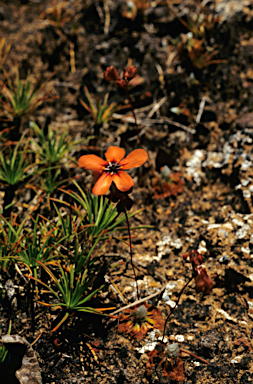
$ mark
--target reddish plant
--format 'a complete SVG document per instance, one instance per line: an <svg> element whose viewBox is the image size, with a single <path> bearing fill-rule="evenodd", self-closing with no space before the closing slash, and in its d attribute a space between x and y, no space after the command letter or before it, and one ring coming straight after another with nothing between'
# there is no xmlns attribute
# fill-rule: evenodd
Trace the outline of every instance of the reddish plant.
<svg viewBox="0 0 253 384"><path fill-rule="evenodd" d="M172 195L175 196L182 192L184 184L184 181L180 178L181 174L178 172L171 172L167 178L162 176L160 177L156 177L152 179L152 185L154 192L154 198L157 199L164 199Z"/></svg>
<svg viewBox="0 0 253 384"><path fill-rule="evenodd" d="M189 257L191 263L193 268L194 277L195 277L196 286L195 288L197 293L210 294L215 283L214 282L208 275L205 268L202 264L203 264L204 260L203 256L196 250L192 250L189 254L186 254L183 256L185 260Z"/></svg>
<svg viewBox="0 0 253 384"><path fill-rule="evenodd" d="M161 315L159 310L155 308L149 311L149 309L152 307L144 304L138 307L126 309L125 313L121 314L119 318L119 324L118 329L120 333L126 333L139 340L143 338L149 329L153 328L161 330L164 325L164 321Z"/></svg>
<svg viewBox="0 0 253 384"><path fill-rule="evenodd" d="M208 361L200 357L185 349L181 349L178 343L166 344L161 342L156 345L156 347L154 350L147 353L149 357L149 359L146 364L147 373L150 375L152 371L152 368L158 365L162 367L162 376L170 378L174 381L181 382L185 379L184 372L184 368L183 363L181 359L181 354L185 353L197 359L206 364L208 364Z"/></svg>
<svg viewBox="0 0 253 384"><path fill-rule="evenodd" d="M123 76L126 83L127 83L136 76L137 72L137 67L136 67L132 65L128 66L128 67L123 69Z"/></svg>
<svg viewBox="0 0 253 384"><path fill-rule="evenodd" d="M92 193L98 195L103 195L108 191L113 181L119 191L125 192L135 185L133 179L124 171L131 168L139 167L145 163L148 158L148 155L146 151L142 149L137 149L133 151L127 156L124 158L125 154L125 150L122 148L114 146L110 146L105 154L106 161L95 155L85 155L80 157L78 161L79 166L100 174L100 176L93 188Z"/></svg>
<svg viewBox="0 0 253 384"><path fill-rule="evenodd" d="M133 79L136 75L138 70L136 66L131 65L123 69L123 77L122 79L119 77L117 69L113 66L107 67L103 74L105 80L110 81L115 81L115 86L118 86L123 88L127 90L129 81Z"/></svg>
<svg viewBox="0 0 253 384"><path fill-rule="evenodd" d="M152 368L158 365L162 368L162 376L165 377L170 378L174 381L179 383L185 380L183 363L180 357L178 356L173 360L168 357L166 350L166 344L160 342L153 351L147 353L149 359L147 362L146 367L148 375L150 375L152 371Z"/></svg>

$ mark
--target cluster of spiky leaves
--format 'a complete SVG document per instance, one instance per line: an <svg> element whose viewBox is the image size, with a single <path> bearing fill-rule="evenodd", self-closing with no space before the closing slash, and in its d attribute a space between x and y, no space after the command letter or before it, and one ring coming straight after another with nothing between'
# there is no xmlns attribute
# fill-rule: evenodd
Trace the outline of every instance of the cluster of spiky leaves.
<svg viewBox="0 0 253 384"><path fill-rule="evenodd" d="M114 237L115 232L128 229L122 226L127 214L120 213L116 205L103 196L93 195L83 189L74 181L76 161L71 155L86 145L88 138L77 140L71 136L67 127L58 132L47 125L42 129L30 118L42 103L51 98L51 91L47 87L47 81L35 80L29 74L23 81L20 77L18 65L14 69L14 74L6 71L2 67L10 49L3 38L0 44L1 71L0 76L0 101L3 113L1 117L10 123L10 128L2 130L0 138L0 188L4 191L4 195L0 220L0 270L13 281L17 278L17 272L22 276L23 288L32 300L47 306L61 308L62 318L55 330L65 321L71 312L91 312L101 314L102 312L88 304L104 287L104 269L102 272L102 251L106 243ZM108 107L106 94L103 102L95 103L86 88L89 105L83 104L92 114L95 122L99 124L108 121L117 106L113 103ZM62 16L66 6L62 3L61 7L56 6L46 16L56 17L55 27L60 29L66 20ZM3 284L2 295L8 294L7 289ZM128 213L128 219L139 212ZM29 195L28 199L24 199L25 191Z"/></svg>
<svg viewBox="0 0 253 384"><path fill-rule="evenodd" d="M52 208L57 216L53 219L47 219L40 215L29 215L20 223L17 215L11 215L11 219L0 218L0 269L15 279L16 269L21 270L27 290L33 290L39 303L49 306L61 308L63 312L63 320L67 319L71 312L76 311L102 313L89 305L89 301L104 287L104 276L101 270L103 249L106 241L113 238L115 232L124 230L122 224L125 218L123 214L118 214L116 206L106 198L84 192L79 185L74 182L77 191L67 190L61 190L69 201L60 200L55 198L52 203ZM45 271L51 283L45 278ZM137 213L133 212L129 217ZM97 286L99 279L101 283Z"/></svg>

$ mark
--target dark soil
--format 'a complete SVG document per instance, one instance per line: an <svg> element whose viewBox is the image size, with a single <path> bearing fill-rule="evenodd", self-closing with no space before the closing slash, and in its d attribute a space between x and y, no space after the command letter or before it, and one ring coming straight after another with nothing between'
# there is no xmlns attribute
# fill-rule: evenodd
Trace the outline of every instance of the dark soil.
<svg viewBox="0 0 253 384"><path fill-rule="evenodd" d="M207 1L188 0L182 1L153 1L132 20L123 16L124 1L72 0L66 1L67 20L60 30L43 15L53 2L49 0L11 0L0 4L0 33L13 45L4 66L10 74L15 63L19 66L22 80L30 73L36 78L52 76L53 95L59 97L43 103L23 124L24 131L29 125L29 118L43 127L49 125L60 132L68 125L72 135L87 138L87 147L73 156L77 159L83 154L96 152L101 157L110 144L125 147L127 153L137 147L143 147L149 153L149 161L141 168L130 173L135 177L135 185L131 196L135 203L133 209L144 208L130 225L150 225L154 228L136 231L133 241L134 262L138 267L138 282L141 298L148 296L166 286L165 292L147 302L159 308L164 318L169 314L184 285L192 275L191 264L183 259L184 254L196 249L204 256L206 270L215 283L212 293L205 295L196 293L194 279L182 294L178 306L169 319L166 330L168 342L178 341L181 348L207 360L208 364L184 352L167 371L176 373L169 376L164 374L166 362L162 361L162 352L150 360L147 336L139 341L128 334L119 334L117 321L93 315L74 316L56 332L51 331L61 316L59 312L36 305L34 311L28 308L26 298L21 298L17 310L7 301L0 302L2 334L6 334L10 317L13 323L12 333L21 335L31 343L41 334L33 348L37 354L44 383L195 383L253 383L252 349L251 345L253 310L253 175L253 10L251 0ZM139 77L130 92L139 126L139 141L125 91L103 80L103 73L108 66L115 66L120 73L129 64L137 65ZM95 97L102 99L109 91L109 100L125 106L114 119L100 126L96 126L91 116L82 106L80 99L87 101L83 86ZM216 17L215 22L198 38L203 40L204 65L195 64L198 56L192 58L183 44L189 31L185 24L191 19L197 27L196 15ZM137 299L131 264L117 284L129 304ZM125 261L130 259L128 246L110 243L106 252ZM78 175L81 184L89 190L92 180L88 172L72 167L71 175ZM161 170L166 165L172 172L170 187L164 189L160 186ZM110 290L106 297L112 307L123 305L116 294ZM16 192L18 207L31 202L22 189ZM7 128L6 119L2 119L2 127Z"/></svg>

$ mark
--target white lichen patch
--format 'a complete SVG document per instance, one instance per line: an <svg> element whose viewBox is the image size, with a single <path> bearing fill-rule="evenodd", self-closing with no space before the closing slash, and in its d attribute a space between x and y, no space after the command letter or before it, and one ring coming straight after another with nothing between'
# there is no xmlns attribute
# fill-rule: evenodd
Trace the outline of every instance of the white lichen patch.
<svg viewBox="0 0 253 384"><path fill-rule="evenodd" d="M231 0L229 1L225 0L214 1L215 7L215 11L223 18L220 20L226 20L231 18L235 16L236 13L242 12L244 7L248 6L251 4L251 0L243 0L237 1L239 0Z"/></svg>
<svg viewBox="0 0 253 384"><path fill-rule="evenodd" d="M158 343L158 342L163 340L166 343L168 342L168 337L166 336L165 335L164 340L162 334L159 330L155 329L150 332L149 333L147 337L142 341L143 345L140 347L136 347L136 351L142 354L146 352L148 352L153 351Z"/></svg>
<svg viewBox="0 0 253 384"><path fill-rule="evenodd" d="M172 300L171 301L171 297L173 293L173 292L178 285L178 283L173 281L167 284L163 294L162 298L165 303L172 308L174 308L176 306L176 302Z"/></svg>
<svg viewBox="0 0 253 384"><path fill-rule="evenodd" d="M220 170L221 175L224 174L230 176L234 173L239 174L240 183L234 189L242 191L243 198L248 205L249 209L253 214L252 196L253 192L253 175L252 171L253 167L253 152L252 148L253 138L253 129L245 129L237 132L235 134L231 135L221 148L216 152L207 151L206 158L201 165L202 169L215 170Z"/></svg>
<svg viewBox="0 0 253 384"><path fill-rule="evenodd" d="M210 150L207 154L207 158L206 159L202 164L203 167L208 168L220 168L223 166L224 162L224 157L223 153L219 152L210 152Z"/></svg>
<svg viewBox="0 0 253 384"><path fill-rule="evenodd" d="M162 257L170 254L172 250L176 249L178 250L182 248L182 242L180 238L175 238L170 235L165 235L162 240L157 243L158 249L158 260L161 260Z"/></svg>
<svg viewBox="0 0 253 384"><path fill-rule="evenodd" d="M243 227L236 231L235 236L239 239L243 239L247 237L249 233L249 232L251 229L249 225L244 225Z"/></svg>
<svg viewBox="0 0 253 384"><path fill-rule="evenodd" d="M206 155L206 151L204 150L196 149L198 150L195 150L191 158L186 163L186 174L192 177L193 181L199 186L204 178L205 176L204 172L201 169L202 165L202 161L205 159Z"/></svg>

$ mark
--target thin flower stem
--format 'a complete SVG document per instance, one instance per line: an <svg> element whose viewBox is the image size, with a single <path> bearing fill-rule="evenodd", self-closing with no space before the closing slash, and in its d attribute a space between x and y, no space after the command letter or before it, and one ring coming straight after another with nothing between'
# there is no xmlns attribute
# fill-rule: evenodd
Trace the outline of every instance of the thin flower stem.
<svg viewBox="0 0 253 384"><path fill-rule="evenodd" d="M122 207L123 205L123 207L126 219L128 232L129 239L130 257L130 262L132 266L134 274L136 284L137 296L138 300L140 299L138 285L137 281L137 277L134 264L133 261L132 245L130 229L129 222L127 215L126 209L123 202Z"/></svg>
<svg viewBox="0 0 253 384"><path fill-rule="evenodd" d="M171 309L171 310L165 321L163 334L162 343L164 342L166 328L168 321L170 317L173 313L177 307L182 294L185 289L193 279L195 277L193 276L192 276L185 285L184 285L179 294L179 296L176 302L176 305L172 308Z"/></svg>
<svg viewBox="0 0 253 384"><path fill-rule="evenodd" d="M141 140L139 134L139 130L137 122L137 120L133 105L131 98L129 94L129 92L128 83L125 84L127 85L125 89L126 89L127 97L133 114L136 130L139 143L141 146Z"/></svg>

